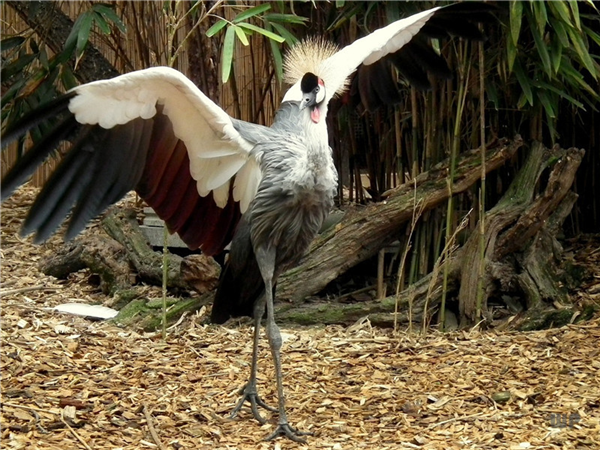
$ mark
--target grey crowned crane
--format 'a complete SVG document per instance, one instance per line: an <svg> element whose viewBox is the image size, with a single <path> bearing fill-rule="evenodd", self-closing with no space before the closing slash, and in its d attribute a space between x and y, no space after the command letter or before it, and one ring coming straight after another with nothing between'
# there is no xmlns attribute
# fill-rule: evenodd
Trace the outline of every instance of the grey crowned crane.
<svg viewBox="0 0 600 450"><path fill-rule="evenodd" d="M410 75L422 64L426 70L440 64L436 53L420 54L421 46L407 46L416 35L439 37L449 34L481 39L477 26L491 10L484 4L467 2L428 10L383 27L341 49L317 40L309 40L293 48L286 63L287 79L292 86L285 95L271 128L234 119L208 98L179 71L161 66L82 85L24 116L17 124L4 132L1 144L6 145L43 121L60 118L56 126L23 155L2 181L2 200L11 195L51 153L61 141L69 140L70 148L34 202L22 227L23 234L35 233L36 243L50 237L70 213L65 239L76 237L89 221L134 189L188 246L210 255L218 253L231 242L229 258L222 273L211 316L213 322L222 323L233 316L251 315L255 321L253 354L250 377L232 417L249 401L254 418L263 423L258 406L279 412L278 426L268 439L281 435L303 443L303 433L290 426L285 412L280 355L282 339L274 318L273 298L278 275L296 264L314 238L333 205L337 181L325 121L330 100L348 87L350 76L359 68L363 88L379 64L406 64ZM266 309L266 332L275 366L279 408L268 407L258 395L256 381L259 328Z"/></svg>

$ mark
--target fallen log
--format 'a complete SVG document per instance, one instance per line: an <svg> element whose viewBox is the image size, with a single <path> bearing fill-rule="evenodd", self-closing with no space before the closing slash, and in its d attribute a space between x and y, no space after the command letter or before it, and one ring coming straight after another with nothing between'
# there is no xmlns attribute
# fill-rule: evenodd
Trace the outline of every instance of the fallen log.
<svg viewBox="0 0 600 450"><path fill-rule="evenodd" d="M419 175L413 182L407 183L392 190L386 201L352 208L338 224L321 235L315 240L299 266L289 271L280 277L277 290L277 298L297 303L303 302L305 298L320 291L340 275L361 262L376 255L378 251L396 238L398 230L412 219L414 209L418 207L425 211L432 209L446 201L449 195L447 179L448 161L437 165L430 171ZM478 181L481 175L481 153L478 149L464 153L457 164L453 193L457 194L465 191ZM491 172L504 165L505 161L513 157L519 147L524 143L518 136L514 141L504 140L498 141L494 147L488 147L486 154L486 172Z"/></svg>

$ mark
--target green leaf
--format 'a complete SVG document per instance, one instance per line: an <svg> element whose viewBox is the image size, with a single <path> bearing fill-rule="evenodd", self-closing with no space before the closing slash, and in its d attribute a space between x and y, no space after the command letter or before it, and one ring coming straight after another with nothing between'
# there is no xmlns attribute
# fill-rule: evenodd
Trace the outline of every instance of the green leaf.
<svg viewBox="0 0 600 450"><path fill-rule="evenodd" d="M559 39L554 38L551 42L550 50L550 54L552 63L553 73L556 75L560 67L560 64L562 60L563 47L561 44Z"/></svg>
<svg viewBox="0 0 600 450"><path fill-rule="evenodd" d="M39 53L38 58L40 63L46 70L50 70L50 66L49 64L48 57L47 53L45 49L42 49Z"/></svg>
<svg viewBox="0 0 600 450"><path fill-rule="evenodd" d="M534 100L529 78L524 71L519 61L517 59L514 66L514 72L526 98L528 102L531 106L534 106Z"/></svg>
<svg viewBox="0 0 600 450"><path fill-rule="evenodd" d="M548 128L552 140L552 144L554 144L555 140L558 136L558 134L555 127L555 121L556 123L555 117L551 116L548 112L548 110L545 110L546 114L546 124Z"/></svg>
<svg viewBox="0 0 600 450"><path fill-rule="evenodd" d="M61 65L61 81L65 89L65 90L69 90L77 86L78 83L69 65Z"/></svg>
<svg viewBox="0 0 600 450"><path fill-rule="evenodd" d="M571 9L572 15L574 20L574 24L576 28L580 31L581 31L581 27L579 10L578 5L576 0L568 0L568 3Z"/></svg>
<svg viewBox="0 0 600 450"><path fill-rule="evenodd" d="M255 16L264 12L270 9L272 5L265 3L258 6L249 9L237 15L232 22L237 24L242 21Z"/></svg>
<svg viewBox="0 0 600 450"><path fill-rule="evenodd" d="M238 23L239 26L249 30L254 31L265 36L266 37L270 39L280 43L285 42L285 38L282 37L274 33L254 25L247 23Z"/></svg>
<svg viewBox="0 0 600 450"><path fill-rule="evenodd" d="M595 69L593 61L589 53L586 45L584 41L581 33L573 29L569 29L568 32L573 47L575 51L579 57L580 61L590 73L594 79L598 80L598 74Z"/></svg>
<svg viewBox="0 0 600 450"><path fill-rule="evenodd" d="M91 9L102 15L105 20L112 23L116 25L121 32L126 33L126 27L119 16L115 12L110 6L103 4L94 4Z"/></svg>
<svg viewBox="0 0 600 450"><path fill-rule="evenodd" d="M506 41L507 56L508 72L512 73L517 53L517 48L511 38Z"/></svg>
<svg viewBox="0 0 600 450"><path fill-rule="evenodd" d="M600 45L600 34L597 33L592 30L591 28L584 26L583 29L586 35L590 37L599 47Z"/></svg>
<svg viewBox="0 0 600 450"><path fill-rule="evenodd" d="M537 51L540 57L541 62L545 72L550 77L552 73L552 66L547 46L543 38L543 30L536 29L532 28L531 30L534 40Z"/></svg>
<svg viewBox="0 0 600 450"><path fill-rule="evenodd" d="M562 22L557 20L551 19L550 22L552 28L559 40L562 46L566 48L571 46L570 44L566 29Z"/></svg>
<svg viewBox="0 0 600 450"><path fill-rule="evenodd" d="M345 0L336 0L335 3L336 8L338 9L343 8L345 4Z"/></svg>
<svg viewBox="0 0 600 450"><path fill-rule="evenodd" d="M569 9L566 3L562 1L552 1L547 3L552 11L554 16L561 19L561 21L567 24L572 25L572 20Z"/></svg>
<svg viewBox="0 0 600 450"><path fill-rule="evenodd" d="M552 119L556 118L555 109L559 106L555 103L554 106L552 102L545 91L537 90L537 95L547 114Z"/></svg>
<svg viewBox="0 0 600 450"><path fill-rule="evenodd" d="M297 43L298 39L288 30L285 27L278 23L270 23L285 40L285 42L289 44L289 45L293 45Z"/></svg>
<svg viewBox="0 0 600 450"><path fill-rule="evenodd" d="M305 24L308 20L308 18L301 16L293 14L289 14L271 13L264 16L264 19L270 22L277 22L289 24Z"/></svg>
<svg viewBox="0 0 600 450"><path fill-rule="evenodd" d="M83 54L85 47L88 43L90 34L93 24L94 16L93 12L89 11L82 14L81 26L80 27L77 34L77 42L75 51L76 53L76 67L79 60Z"/></svg>
<svg viewBox="0 0 600 450"><path fill-rule="evenodd" d="M21 36L14 36L2 40L1 42L0 40L0 48L2 52L7 51L13 48L17 47L21 45L25 42L25 38Z"/></svg>
<svg viewBox="0 0 600 450"><path fill-rule="evenodd" d="M232 66L233 62L233 57L235 42L235 30L233 25L227 28L224 40L222 52L222 82L225 83L227 82L231 73Z"/></svg>
<svg viewBox="0 0 600 450"><path fill-rule="evenodd" d="M0 76L3 81L7 80L13 76L20 73L24 68L36 59L36 55L30 54L25 54L13 60L10 63L3 66L0 72Z"/></svg>
<svg viewBox="0 0 600 450"><path fill-rule="evenodd" d="M512 0L509 5L510 17L510 29L512 42L516 49L518 42L518 40L521 28L523 13L522 14L523 5L520 0Z"/></svg>
<svg viewBox="0 0 600 450"><path fill-rule="evenodd" d="M273 56L275 71L276 76L279 82L281 82L283 78L283 60L281 52L277 43L273 40L269 40Z"/></svg>
<svg viewBox="0 0 600 450"><path fill-rule="evenodd" d="M546 2L531 2L530 4L532 7L536 22L539 33L543 36L546 26L548 23L548 17L546 7Z"/></svg>
<svg viewBox="0 0 600 450"><path fill-rule="evenodd" d="M31 52L34 54L38 54L40 50L38 45L35 39L31 38L29 41Z"/></svg>
<svg viewBox="0 0 600 450"><path fill-rule="evenodd" d="M553 92L568 101L572 104L577 107L585 110L583 103L580 102L570 95L565 92L567 91L563 88L560 89L548 83L541 81L534 81L533 84L536 88Z"/></svg>
<svg viewBox="0 0 600 450"><path fill-rule="evenodd" d="M234 25L231 25L234 29L238 38L242 43L244 46L248 46L249 42L246 34L242 28L238 26Z"/></svg>
<svg viewBox="0 0 600 450"><path fill-rule="evenodd" d="M569 57L563 56L563 60L561 64L559 72L563 75L570 85L579 87L584 90L589 94L596 100L600 100L600 95L591 87L586 83L582 74L578 70L574 68ZM582 99L586 100L586 97L582 97Z"/></svg>
<svg viewBox="0 0 600 450"><path fill-rule="evenodd" d="M208 37L212 37L228 24L227 20L221 19L212 26L206 31L206 36Z"/></svg>
<svg viewBox="0 0 600 450"><path fill-rule="evenodd" d="M110 35L111 31L110 26L108 23L101 14L97 13L94 13L94 23L99 27L103 34L108 35Z"/></svg>

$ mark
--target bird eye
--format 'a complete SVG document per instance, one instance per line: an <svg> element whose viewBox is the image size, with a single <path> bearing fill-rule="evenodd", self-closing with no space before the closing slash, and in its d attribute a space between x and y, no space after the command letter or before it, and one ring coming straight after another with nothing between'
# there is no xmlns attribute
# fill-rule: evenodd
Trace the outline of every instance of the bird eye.
<svg viewBox="0 0 600 450"><path fill-rule="evenodd" d="M318 85L315 89L315 93L318 93L320 89L320 88Z"/></svg>

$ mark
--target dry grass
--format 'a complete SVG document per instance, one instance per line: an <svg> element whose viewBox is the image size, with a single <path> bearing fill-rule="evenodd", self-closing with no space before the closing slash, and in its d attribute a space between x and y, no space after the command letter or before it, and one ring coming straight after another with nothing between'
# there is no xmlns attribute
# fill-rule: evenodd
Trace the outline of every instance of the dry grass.
<svg viewBox="0 0 600 450"><path fill-rule="evenodd" d="M199 325L202 312L171 329L166 343L156 334L143 334L106 323L56 314L46 308L71 300L100 303L105 299L82 272L63 282L38 273L37 260L61 244L57 237L41 248L17 237L16 230L32 191L25 188L3 206L2 217L2 294L1 367L2 409L2 447L8 449L136 449L154 448L227 449L315 448L346 449L464 449L471 448L600 449L600 317L584 324L531 333L481 332L430 333L425 339L368 327L368 323L349 328L332 327L283 329L286 339L283 359L289 418L293 425L313 432L305 446L284 440L261 442L273 428L274 416L262 427L245 410L237 420L226 419L248 374L251 351L251 329L246 325L222 327ZM267 403L276 404L273 370L265 339L261 348L259 388ZM558 415L580 419L570 427L552 427L551 414ZM600 276L577 295L600 297ZM578 251L599 266L600 250L587 247ZM511 400L496 404L491 396L509 390ZM160 296L159 290L148 288L148 296Z"/></svg>

